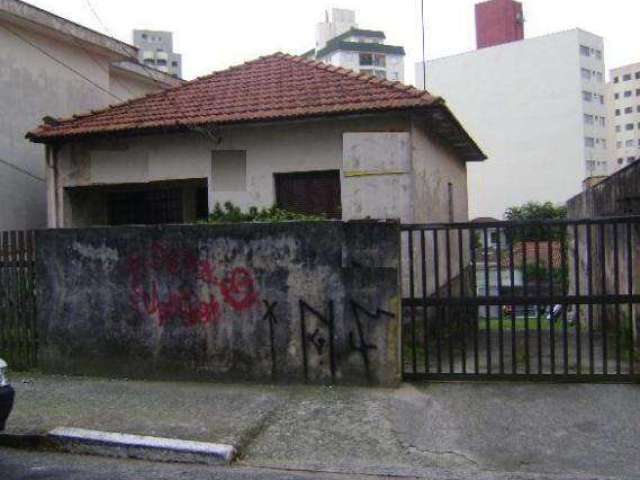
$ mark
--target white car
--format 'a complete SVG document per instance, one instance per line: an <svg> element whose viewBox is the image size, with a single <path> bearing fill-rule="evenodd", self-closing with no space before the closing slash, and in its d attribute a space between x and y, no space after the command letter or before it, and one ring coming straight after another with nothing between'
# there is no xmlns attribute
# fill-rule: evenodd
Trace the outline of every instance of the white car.
<svg viewBox="0 0 640 480"><path fill-rule="evenodd" d="M0 431L4 430L7 418L11 412L13 405L15 394L14 390L8 382L7 371L8 366L6 362L0 358Z"/></svg>

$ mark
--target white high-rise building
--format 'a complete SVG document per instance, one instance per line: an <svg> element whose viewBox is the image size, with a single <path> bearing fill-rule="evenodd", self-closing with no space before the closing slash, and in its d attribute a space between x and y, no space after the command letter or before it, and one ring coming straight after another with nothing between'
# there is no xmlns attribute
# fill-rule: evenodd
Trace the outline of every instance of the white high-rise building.
<svg viewBox="0 0 640 480"><path fill-rule="evenodd" d="M581 190L583 181L588 178L608 175L608 125L610 121L607 115L603 38L579 29L504 44L427 62L427 91L445 97L450 107L485 151L489 159L481 165L469 165L469 197L471 218L482 216L502 217L507 208L530 201L549 201L563 203ZM416 85L423 87L423 66L420 62L416 67Z"/></svg>
<svg viewBox="0 0 640 480"><path fill-rule="evenodd" d="M610 82L607 89L607 98L609 107L610 127L610 174L640 159L640 63L635 63L610 70Z"/></svg>
<svg viewBox="0 0 640 480"><path fill-rule="evenodd" d="M315 48L303 54L303 56L316 59L327 63L356 71L373 75L380 78L396 81L404 81L404 61L405 51L403 47L385 44L386 37L383 31L362 29L357 26L355 12L351 10L333 9L325 14L325 21L317 25Z"/></svg>

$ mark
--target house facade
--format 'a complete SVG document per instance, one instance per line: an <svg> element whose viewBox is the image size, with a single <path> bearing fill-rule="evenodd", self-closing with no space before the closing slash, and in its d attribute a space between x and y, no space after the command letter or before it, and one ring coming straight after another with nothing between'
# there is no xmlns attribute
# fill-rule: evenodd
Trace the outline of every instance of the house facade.
<svg viewBox="0 0 640 480"><path fill-rule="evenodd" d="M25 133L45 116L66 117L78 112L85 112L180 84L178 80L160 72L151 72L137 62L137 51L134 47L71 22L19 0L0 0L0 111L0 202L3 206L3 212L0 216L0 231L46 227L46 186L42 146L31 143L25 139Z"/></svg>
<svg viewBox="0 0 640 480"><path fill-rule="evenodd" d="M187 83L183 86L91 114L44 126L28 134L33 141L47 144L49 227L76 227L125 224L188 223L203 217L218 203L230 202L242 208L277 206L285 209L342 219L393 218L406 222L467 221L466 162L484 160L484 155L440 99L407 86L317 62L283 54L275 54Z"/></svg>

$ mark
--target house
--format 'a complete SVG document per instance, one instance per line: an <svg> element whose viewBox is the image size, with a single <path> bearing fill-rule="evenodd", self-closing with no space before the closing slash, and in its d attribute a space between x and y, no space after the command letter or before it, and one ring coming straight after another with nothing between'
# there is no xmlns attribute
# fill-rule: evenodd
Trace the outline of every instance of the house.
<svg viewBox="0 0 640 480"><path fill-rule="evenodd" d="M276 53L192 81L183 85L96 112L50 121L28 134L31 141L45 144L48 176L49 227L193 222L219 203L231 202L242 208L277 205L282 208L300 212L322 214L346 220L370 218L396 218L405 223L467 219L467 162L483 161L486 157L440 98L410 86L291 55Z"/></svg>
<svg viewBox="0 0 640 480"><path fill-rule="evenodd" d="M18 0L0 0L0 138L0 203L2 207L0 218L0 231L37 228L46 226L45 166L42 160L43 150L41 146L28 142L24 137L25 132L44 116L68 116L76 112L99 108L180 84L180 80L141 65L137 60L137 48L84 27Z"/></svg>

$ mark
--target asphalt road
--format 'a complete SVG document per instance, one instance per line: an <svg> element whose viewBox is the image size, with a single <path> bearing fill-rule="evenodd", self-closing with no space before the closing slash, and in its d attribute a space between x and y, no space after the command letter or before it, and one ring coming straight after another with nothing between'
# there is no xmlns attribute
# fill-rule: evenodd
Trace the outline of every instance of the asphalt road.
<svg viewBox="0 0 640 480"><path fill-rule="evenodd" d="M288 472L279 470L237 467L218 467L182 464L153 463L144 461L116 459L59 453L37 452L0 448L0 479L5 480L164 480L181 480L187 478L191 480L215 480L219 479L232 480L276 480L343 479L348 476L322 473ZM366 477L349 475L348 478L363 479L372 479L384 477Z"/></svg>

